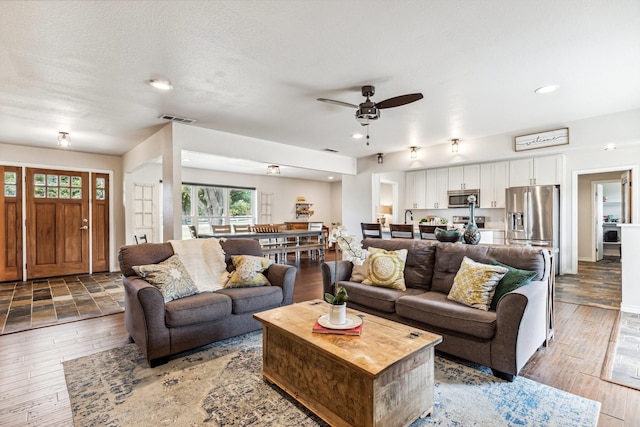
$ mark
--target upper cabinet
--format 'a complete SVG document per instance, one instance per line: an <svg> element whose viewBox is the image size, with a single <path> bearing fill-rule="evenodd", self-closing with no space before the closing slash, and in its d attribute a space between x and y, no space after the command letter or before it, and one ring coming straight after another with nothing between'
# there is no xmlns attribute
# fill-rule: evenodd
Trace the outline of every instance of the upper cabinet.
<svg viewBox="0 0 640 427"><path fill-rule="evenodd" d="M553 185L560 184L561 174L561 157L557 155L552 156L547 156L532 158L512 160L509 163L509 185L512 187L535 185Z"/></svg>
<svg viewBox="0 0 640 427"><path fill-rule="evenodd" d="M504 161L493 163L481 164L480 173L480 208L505 208L505 190L509 185L509 162Z"/></svg>
<svg viewBox="0 0 640 427"><path fill-rule="evenodd" d="M406 209L422 209L426 208L425 196L426 196L426 170L416 171L406 172L405 176L406 182L405 190L406 194Z"/></svg>
<svg viewBox="0 0 640 427"><path fill-rule="evenodd" d="M448 189L451 190L480 189L480 164L473 164L469 165L448 168Z"/></svg>
<svg viewBox="0 0 640 427"><path fill-rule="evenodd" d="M430 169L426 171L426 205L427 209L445 209L448 207L447 192L447 186L449 175L447 168L442 168L440 169Z"/></svg>

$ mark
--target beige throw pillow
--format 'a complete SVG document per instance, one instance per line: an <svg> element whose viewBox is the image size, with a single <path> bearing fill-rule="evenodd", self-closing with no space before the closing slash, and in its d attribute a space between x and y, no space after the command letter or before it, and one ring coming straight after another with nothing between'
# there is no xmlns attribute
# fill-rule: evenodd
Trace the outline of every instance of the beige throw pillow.
<svg viewBox="0 0 640 427"><path fill-rule="evenodd" d="M369 247L370 254L367 258L368 268L368 278L362 281L363 284L378 286L401 290L406 290L404 275L404 268L408 251L405 249L394 251L388 251L383 249L373 248Z"/></svg>
<svg viewBox="0 0 640 427"><path fill-rule="evenodd" d="M484 264L476 262L465 256L458 271L455 276L453 284L447 298L471 307L487 311L488 310L497 286L499 282L509 269L500 266Z"/></svg>
<svg viewBox="0 0 640 427"><path fill-rule="evenodd" d="M368 254L361 265L353 263L351 276L350 281L355 282L361 283L368 278L369 270L369 256ZM365 248L364 251L369 252Z"/></svg>

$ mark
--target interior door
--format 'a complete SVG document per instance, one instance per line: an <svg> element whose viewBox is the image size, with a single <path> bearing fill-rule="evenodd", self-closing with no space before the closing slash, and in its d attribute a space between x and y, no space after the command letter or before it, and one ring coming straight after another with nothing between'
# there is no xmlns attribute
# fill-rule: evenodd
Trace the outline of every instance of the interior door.
<svg viewBox="0 0 640 427"><path fill-rule="evenodd" d="M0 282L7 281L15 281L22 280L22 272L23 274L22 261L22 170L20 167L4 166L0 166L0 181L2 184L0 188Z"/></svg>
<svg viewBox="0 0 640 427"><path fill-rule="evenodd" d="M91 192L92 214L91 225L92 247L92 272L101 272L109 270L109 174L104 174L96 173L92 174L91 185Z"/></svg>
<svg viewBox="0 0 640 427"><path fill-rule="evenodd" d="M89 181L87 172L59 171L55 170L27 168L26 172L27 242L27 279L53 276L89 273L89 222L88 218L89 206Z"/></svg>
<svg viewBox="0 0 640 427"><path fill-rule="evenodd" d="M603 259L604 246L603 241L603 188L602 184L595 184L594 200L595 214L595 226L596 254L596 261L599 261Z"/></svg>

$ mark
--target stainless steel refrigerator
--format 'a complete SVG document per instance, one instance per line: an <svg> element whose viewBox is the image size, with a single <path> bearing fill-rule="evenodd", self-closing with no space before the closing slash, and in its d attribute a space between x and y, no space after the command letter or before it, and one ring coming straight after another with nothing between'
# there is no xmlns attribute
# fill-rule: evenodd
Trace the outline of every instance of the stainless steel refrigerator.
<svg viewBox="0 0 640 427"><path fill-rule="evenodd" d="M559 188L555 186L528 186L524 187L514 187L506 189L506 244L515 245L542 246L558 250L559 236ZM557 268L560 262L555 262ZM560 255L556 250L556 256Z"/></svg>

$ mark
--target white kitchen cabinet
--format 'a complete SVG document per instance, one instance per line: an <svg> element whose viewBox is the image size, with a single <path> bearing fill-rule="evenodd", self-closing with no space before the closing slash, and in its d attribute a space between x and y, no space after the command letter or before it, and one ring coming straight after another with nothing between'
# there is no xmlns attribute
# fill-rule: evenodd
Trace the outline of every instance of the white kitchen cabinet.
<svg viewBox="0 0 640 427"><path fill-rule="evenodd" d="M448 189L451 190L480 189L480 164L472 164L474 165L469 165L453 167L448 168Z"/></svg>
<svg viewBox="0 0 640 427"><path fill-rule="evenodd" d="M448 172L448 168L442 168L438 169L430 169L426 171L426 205L427 209L444 209L448 208L447 192Z"/></svg>
<svg viewBox="0 0 640 427"><path fill-rule="evenodd" d="M425 198L426 196L426 170L421 170L417 171L406 172L405 177L406 209L422 209L426 208Z"/></svg>
<svg viewBox="0 0 640 427"><path fill-rule="evenodd" d="M533 158L511 160L509 163L509 185L512 187L535 185L556 185L560 184L561 168L561 157L557 155L545 156Z"/></svg>
<svg viewBox="0 0 640 427"><path fill-rule="evenodd" d="M480 173L480 208L505 208L505 189L509 187L509 161L481 164Z"/></svg>

